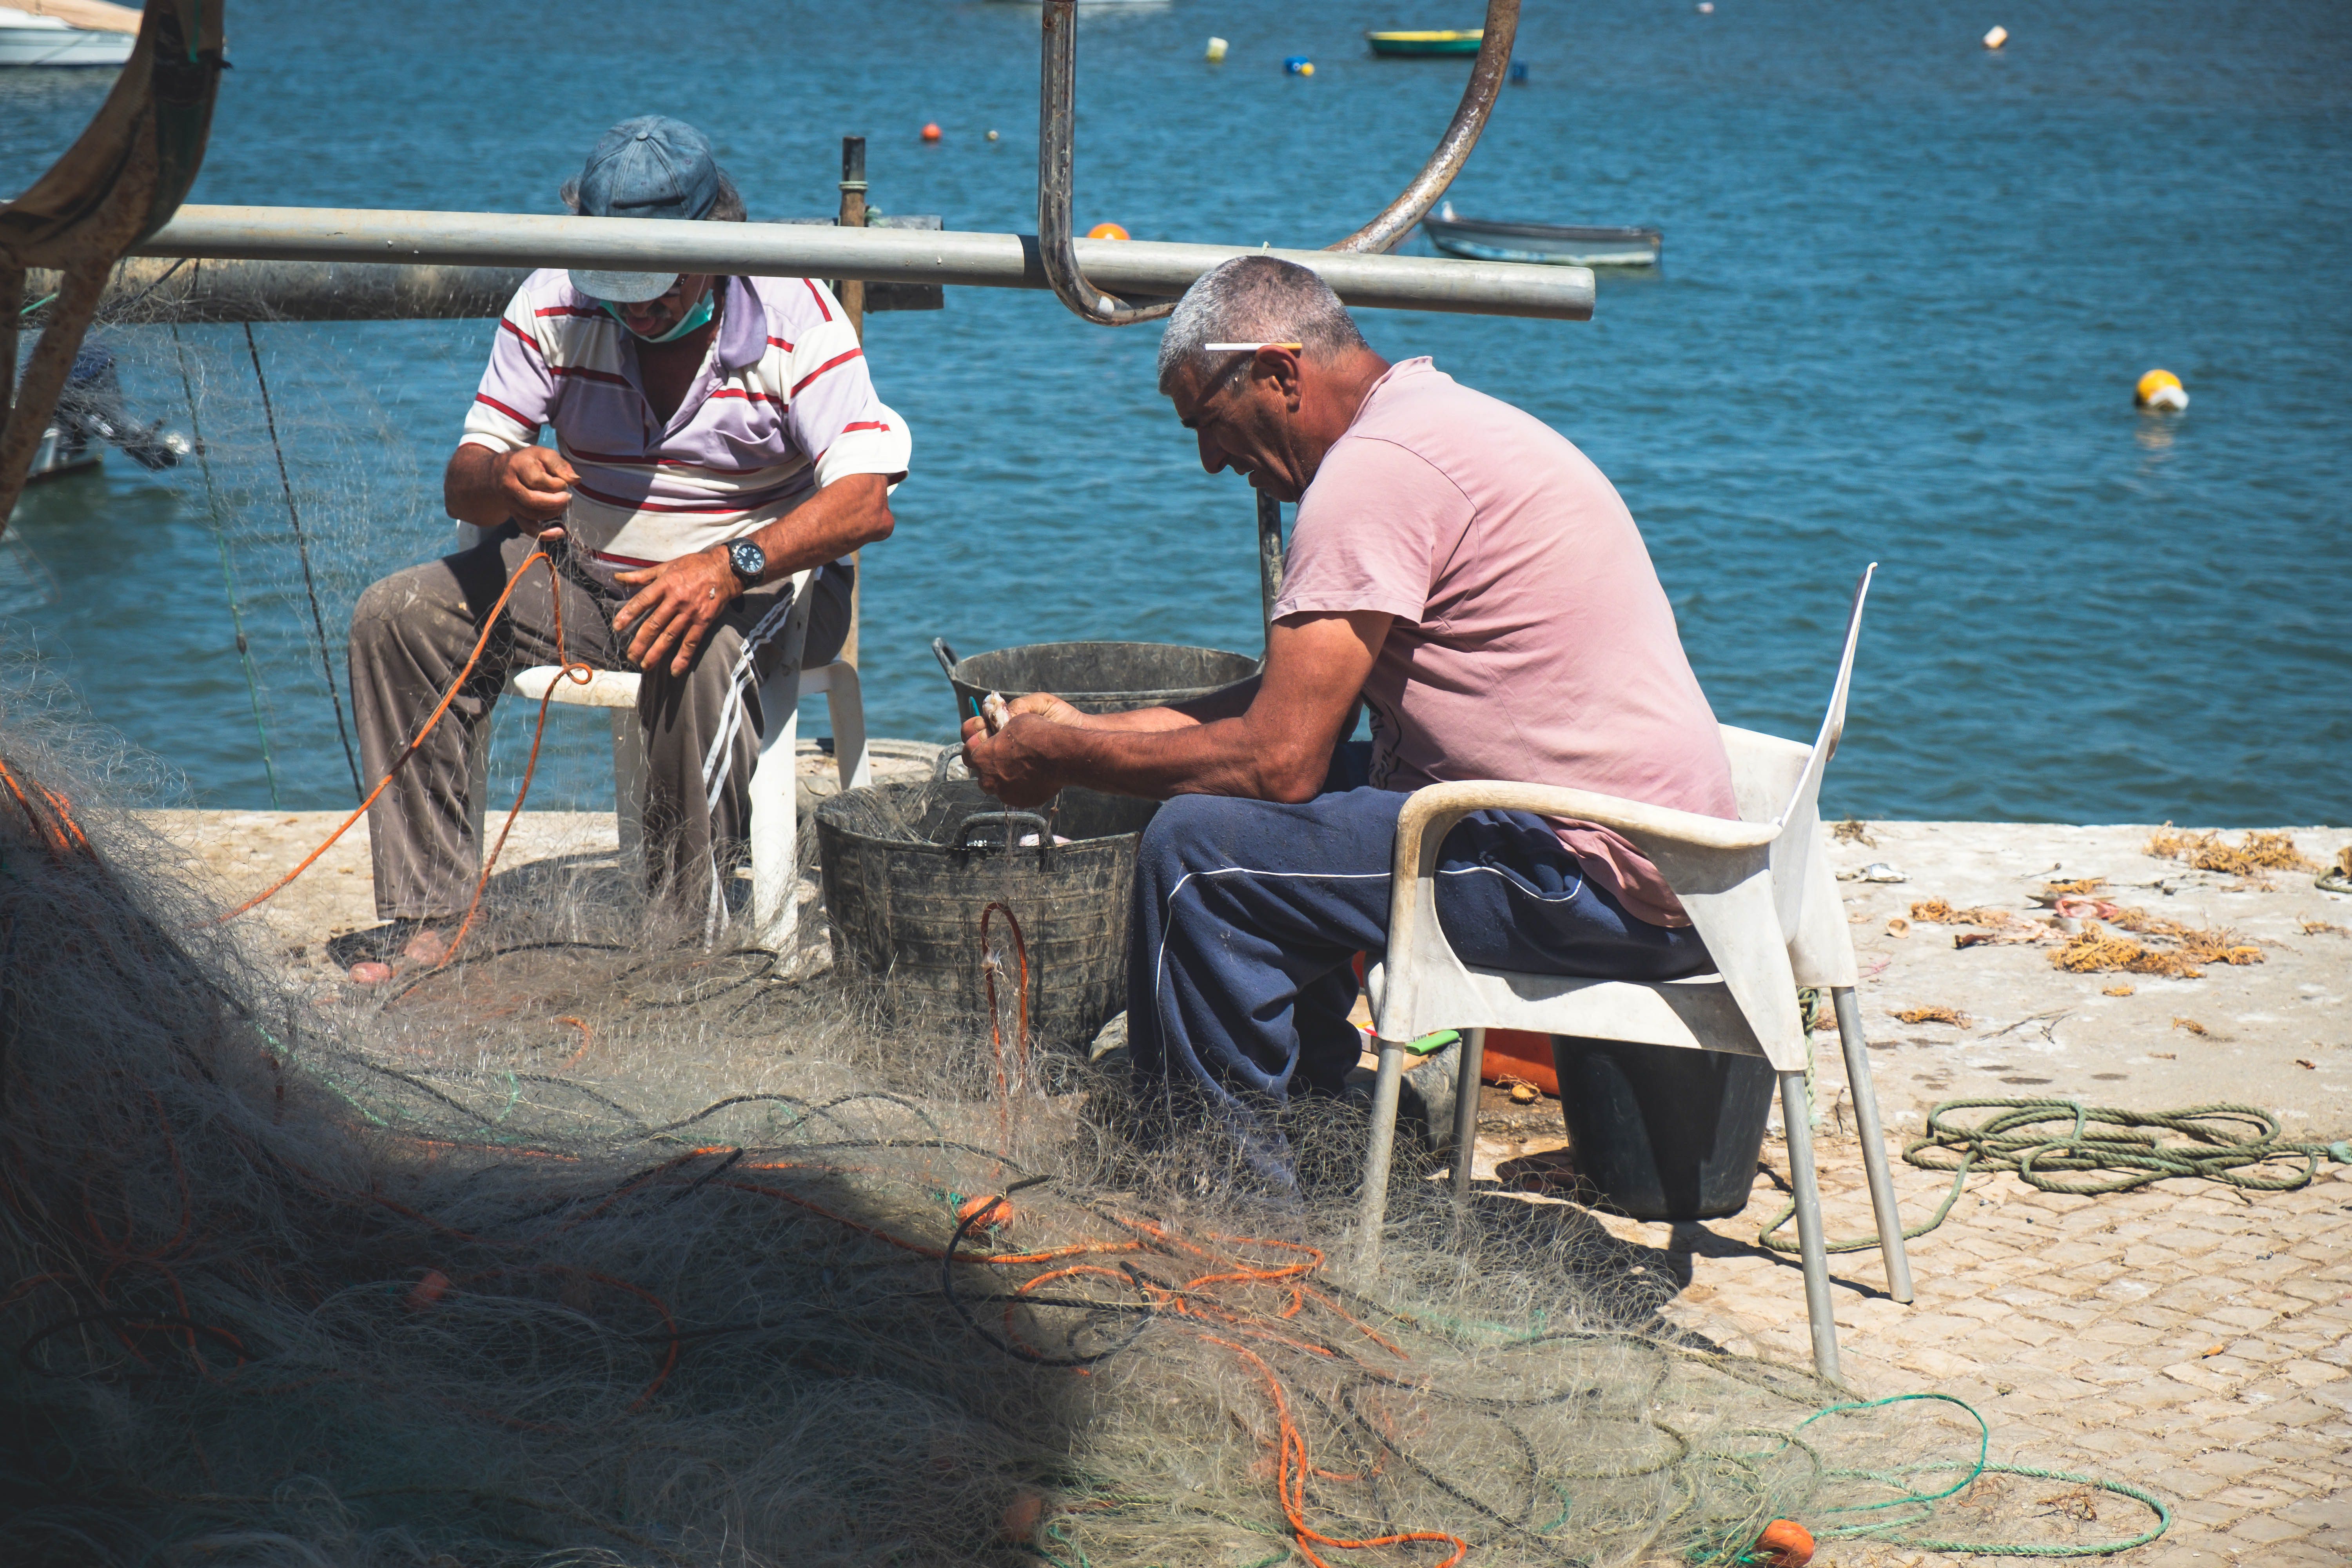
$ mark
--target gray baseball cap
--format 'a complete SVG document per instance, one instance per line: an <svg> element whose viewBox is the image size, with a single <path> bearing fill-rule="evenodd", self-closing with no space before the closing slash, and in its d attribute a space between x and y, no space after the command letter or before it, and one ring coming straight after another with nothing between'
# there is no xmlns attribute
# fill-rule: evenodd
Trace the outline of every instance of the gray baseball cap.
<svg viewBox="0 0 2352 1568"><path fill-rule="evenodd" d="M709 140L692 126L666 116L649 115L628 120L610 129L593 150L576 186L575 204L582 216L690 220L705 218L718 200L722 181ZM677 274L574 268L568 274L574 288L595 299L620 303L644 302L659 297L675 283Z"/></svg>

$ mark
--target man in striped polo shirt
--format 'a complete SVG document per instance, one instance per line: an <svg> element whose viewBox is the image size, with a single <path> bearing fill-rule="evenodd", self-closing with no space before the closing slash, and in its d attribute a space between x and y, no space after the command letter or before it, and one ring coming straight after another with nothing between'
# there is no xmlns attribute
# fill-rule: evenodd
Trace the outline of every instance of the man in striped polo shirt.
<svg viewBox="0 0 2352 1568"><path fill-rule="evenodd" d="M651 762L644 805L650 882L711 937L724 925L730 869L746 856L750 779L765 724L757 688L783 658L792 574L816 568L803 665L828 662L846 638L852 567L842 558L890 534L889 492L909 468L907 423L877 397L856 335L824 283L811 279L551 269L532 273L509 305L444 485L448 514L486 531L479 545L374 583L355 608L350 643L351 677L367 772L378 779L398 760L476 646L491 606L534 550L547 551L558 572L536 566L522 579L463 690L370 813L374 888L385 956L435 962L469 900L480 852L468 826L469 745L512 668L556 662L559 614L564 658L602 668L642 671L638 709ZM742 222L744 206L698 131L649 115L608 132L563 197L581 215Z"/></svg>

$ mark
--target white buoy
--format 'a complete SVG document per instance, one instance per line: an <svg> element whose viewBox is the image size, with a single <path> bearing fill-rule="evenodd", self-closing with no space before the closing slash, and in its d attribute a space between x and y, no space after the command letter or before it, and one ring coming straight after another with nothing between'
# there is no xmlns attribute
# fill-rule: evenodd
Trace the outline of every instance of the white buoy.
<svg viewBox="0 0 2352 1568"><path fill-rule="evenodd" d="M1984 37L1982 42L1984 47L1990 50L1999 50L2004 46L2010 36L2005 26L1996 25Z"/></svg>
<svg viewBox="0 0 2352 1568"><path fill-rule="evenodd" d="M1205 55L1206 60L1210 63L1222 63L1226 58L1229 47L1227 39L1213 36L1208 39Z"/></svg>

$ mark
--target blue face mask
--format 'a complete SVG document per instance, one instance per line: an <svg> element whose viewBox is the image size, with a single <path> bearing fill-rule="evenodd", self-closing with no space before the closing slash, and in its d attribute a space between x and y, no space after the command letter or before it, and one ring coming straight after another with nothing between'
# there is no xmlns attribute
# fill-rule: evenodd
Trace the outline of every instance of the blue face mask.
<svg viewBox="0 0 2352 1568"><path fill-rule="evenodd" d="M665 332L653 336L635 332L610 302L603 302L603 308L643 342L664 343L673 342L707 325L713 319L716 287L707 289L696 306L689 310L676 326Z"/></svg>

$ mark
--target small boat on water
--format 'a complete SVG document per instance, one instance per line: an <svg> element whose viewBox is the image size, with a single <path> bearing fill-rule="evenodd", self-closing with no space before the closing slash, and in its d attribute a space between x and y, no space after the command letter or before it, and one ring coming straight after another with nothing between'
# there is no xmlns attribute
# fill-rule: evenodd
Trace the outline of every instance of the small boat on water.
<svg viewBox="0 0 2352 1568"><path fill-rule="evenodd" d="M1397 30L1367 32L1366 37L1374 55L1387 57L1425 57L1476 54L1483 39L1483 29L1464 30Z"/></svg>
<svg viewBox="0 0 2352 1568"><path fill-rule="evenodd" d="M1455 216L1449 200L1435 214L1423 217L1421 226L1437 248L1449 255L1470 259L1584 266L1655 266L1659 261L1663 241L1662 230L1644 226L1586 226L1495 221Z"/></svg>
<svg viewBox="0 0 2352 1568"><path fill-rule="evenodd" d="M121 67L130 58L142 18L139 10L98 0L20 0L16 5L0 5L0 67Z"/></svg>

